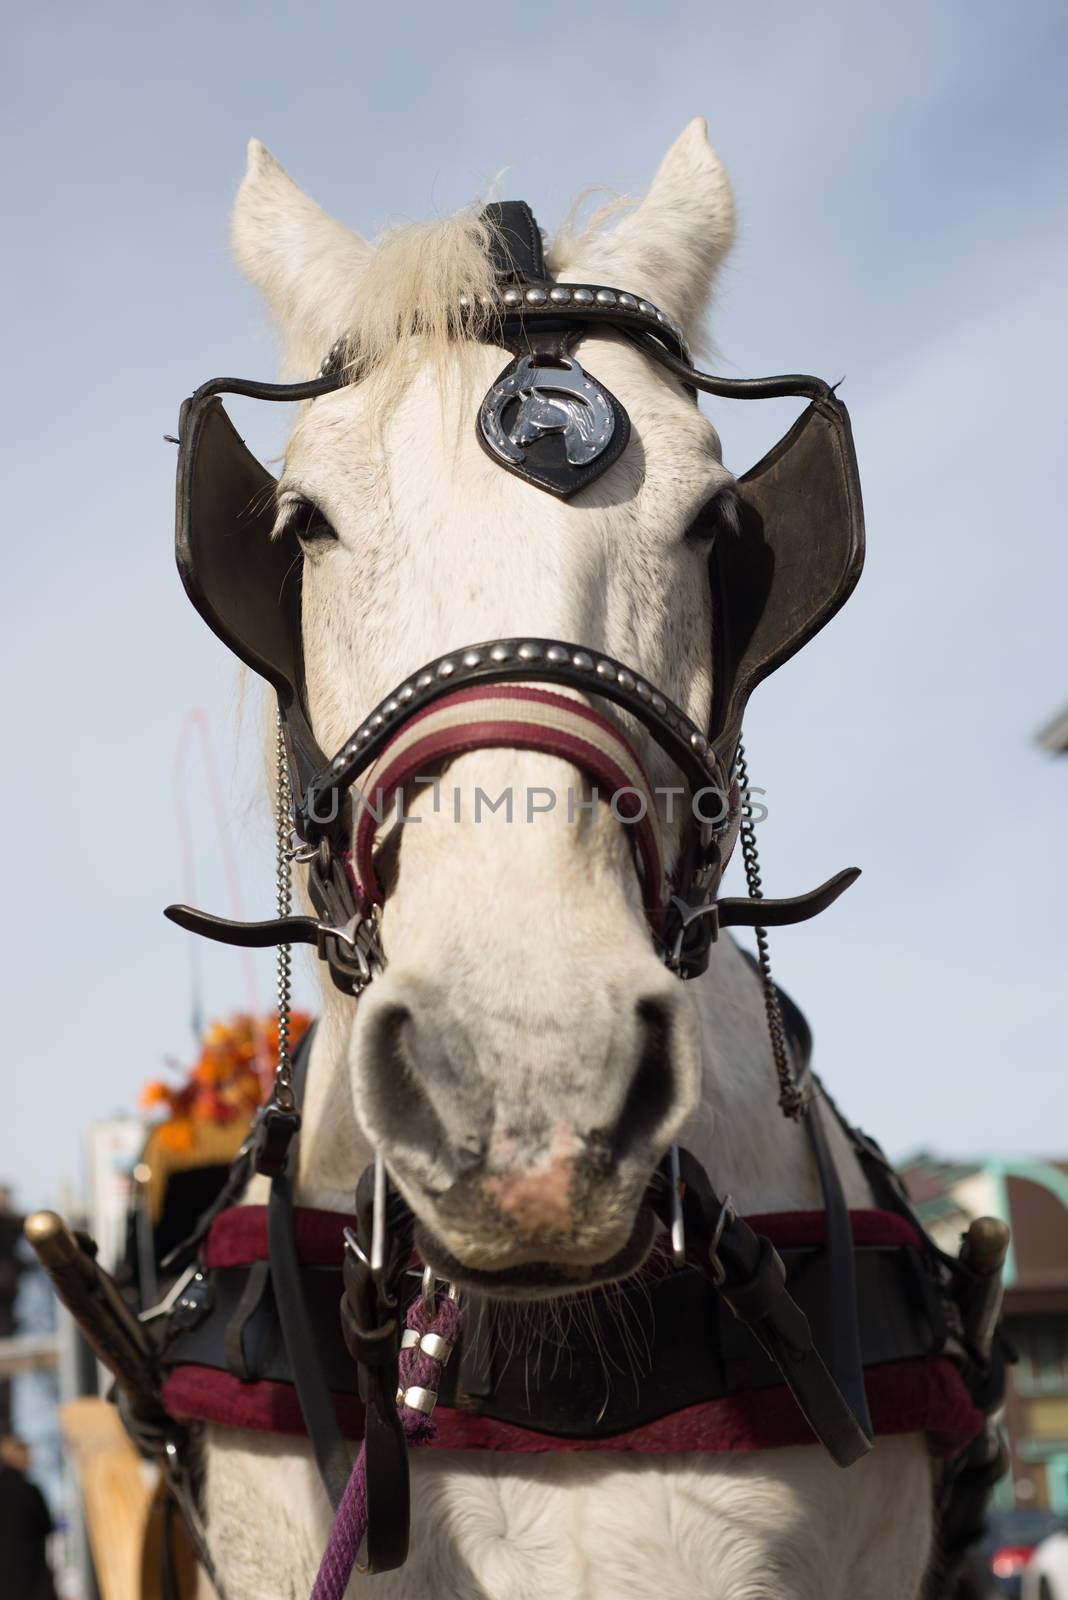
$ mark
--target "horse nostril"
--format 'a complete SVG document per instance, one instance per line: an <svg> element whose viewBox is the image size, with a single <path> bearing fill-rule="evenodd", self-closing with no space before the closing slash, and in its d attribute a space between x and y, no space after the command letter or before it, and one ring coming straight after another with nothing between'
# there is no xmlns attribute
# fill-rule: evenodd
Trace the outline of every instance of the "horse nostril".
<svg viewBox="0 0 1068 1600"><path fill-rule="evenodd" d="M428 1093L420 1083L411 1036L415 1028L412 1014L405 1005L393 1004L381 1007L374 1015L366 1054L368 1063L363 1086L365 1118L378 1143L403 1156L421 1169L440 1160L447 1149L446 1131Z"/></svg>
<svg viewBox="0 0 1068 1600"><path fill-rule="evenodd" d="M611 1140L611 1155L615 1163L634 1153L645 1153L674 1106L677 1090L671 1050L672 1026L667 1006L660 1000L647 998L638 1002L636 1009L641 1053Z"/></svg>

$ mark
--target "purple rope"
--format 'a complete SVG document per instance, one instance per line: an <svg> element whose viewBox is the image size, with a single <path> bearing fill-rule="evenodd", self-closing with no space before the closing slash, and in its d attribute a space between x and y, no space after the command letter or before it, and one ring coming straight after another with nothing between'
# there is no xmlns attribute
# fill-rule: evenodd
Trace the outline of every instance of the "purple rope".
<svg viewBox="0 0 1068 1600"><path fill-rule="evenodd" d="M360 1450L338 1507L310 1600L342 1600L367 1531L366 1457L364 1443ZM458 1302L443 1294L428 1313L424 1307L421 1295L417 1295L409 1308L406 1325L420 1334L435 1333L455 1343L461 1331L462 1317ZM417 1386L434 1390L438 1389L441 1367L439 1360L416 1347L400 1352L399 1381L401 1390ZM406 1406L401 1406L401 1419L408 1446L413 1447L427 1443L435 1434L436 1426L430 1416Z"/></svg>

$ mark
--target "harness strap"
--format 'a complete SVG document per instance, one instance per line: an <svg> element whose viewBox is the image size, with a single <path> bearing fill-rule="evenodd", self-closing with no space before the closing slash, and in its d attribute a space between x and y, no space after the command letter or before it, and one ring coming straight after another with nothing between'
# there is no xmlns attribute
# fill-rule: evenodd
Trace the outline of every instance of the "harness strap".
<svg viewBox="0 0 1068 1600"><path fill-rule="evenodd" d="M804 1122L817 1167L823 1194L826 1223L826 1246L830 1263L828 1296L829 1304L828 1342L825 1351L827 1364L858 1428L871 1445L873 1431L864 1378L863 1355L861 1347L854 1243L848 1207L837 1168L830 1151L819 1097L813 1094L809 1100Z"/></svg>
<svg viewBox="0 0 1068 1600"><path fill-rule="evenodd" d="M324 1374L314 1329L303 1290L295 1235L293 1189L300 1136L291 1142L284 1166L272 1178L267 1214L270 1273L278 1315L297 1395L323 1486L335 1510L339 1503L350 1473L350 1457L338 1423ZM293 1088L298 1110L302 1103L314 1026L303 1037L293 1057Z"/></svg>
<svg viewBox="0 0 1068 1600"><path fill-rule="evenodd" d="M375 1261L373 1247L376 1168L370 1167L361 1175L356 1192L357 1233L348 1242L343 1262L344 1295L341 1304L341 1324L346 1346L357 1367L359 1391L365 1406L363 1492L366 1499L366 1572L373 1573L398 1568L407 1558L410 1527L410 1486L406 1436L397 1403L401 1333L400 1284L410 1256L413 1226L411 1212L387 1186L382 1200L393 1223L386 1236L384 1260ZM369 1243L370 1256L360 1247L360 1238Z"/></svg>
<svg viewBox="0 0 1068 1600"><path fill-rule="evenodd" d="M483 209L482 218L493 231L489 249L491 263L499 282L541 281L547 276L540 230L530 207L525 201L492 202Z"/></svg>
<svg viewBox="0 0 1068 1600"><path fill-rule="evenodd" d="M701 1241L702 1253L694 1263L710 1274L724 1300L746 1326L781 1375L815 1434L839 1466L849 1466L871 1448L871 1442L815 1347L808 1319L786 1287L786 1271L781 1257L767 1238L757 1234L729 1203L715 1194L703 1167L689 1152L679 1149L682 1202L687 1234Z"/></svg>
<svg viewBox="0 0 1068 1600"><path fill-rule="evenodd" d="M855 1242L851 1218L838 1171L829 1146L820 1095L812 1092L807 1098L804 1125L818 1173L824 1204L826 1253L829 1267L826 1300L828 1313L823 1338L823 1351L827 1366L861 1433L871 1444L873 1429L865 1384L861 1324L861 1303L858 1291ZM780 1013L795 1066L795 1079L799 1085L807 1075L814 1088L822 1089L811 1072L813 1041L811 1029L802 1011L785 991L775 985ZM742 951L757 977L761 978L759 963L749 951Z"/></svg>
<svg viewBox="0 0 1068 1600"><path fill-rule="evenodd" d="M199 1246L208 1235L214 1222L219 1215L237 1202L247 1187L252 1171L251 1134L231 1164L225 1182L214 1200L198 1218L191 1232L162 1259L161 1270L165 1273L180 1274L192 1262Z"/></svg>
<svg viewBox="0 0 1068 1600"><path fill-rule="evenodd" d="M270 1276L270 1263L265 1260L254 1263L250 1269L238 1304L225 1326L224 1340L228 1369L244 1382L253 1381L256 1375L250 1364L245 1347L245 1334L250 1321L259 1307L264 1295Z"/></svg>
<svg viewBox="0 0 1068 1600"><path fill-rule="evenodd" d="M481 1295L464 1296L464 1333L455 1357L442 1377L443 1438L466 1439L470 1448L493 1448L522 1429L531 1448L565 1447L569 1439L593 1449L642 1428L653 1430L686 1409L776 1389L783 1378L717 1293L706 1270L671 1270L664 1254L656 1252L643 1279L588 1298L589 1318L571 1334L566 1363L512 1351L491 1320L493 1303ZM253 1207L231 1215L242 1222L242 1236L222 1219L218 1248L208 1249L212 1308L196 1327L185 1330L169 1349L165 1397L172 1412L186 1419L201 1414L237 1426L303 1430L272 1295L266 1294L245 1333L256 1383L242 1383L229 1373L222 1331L239 1303L256 1255L267 1250L262 1208L253 1240L243 1222ZM906 1372L939 1352L912 1270L921 1244L898 1218L882 1212L860 1212L853 1220L865 1366L891 1369ZM304 1288L325 1374L347 1440L362 1437L363 1417L355 1365L336 1313L343 1290L341 1250L321 1246L340 1239L347 1217L297 1209L297 1234ZM786 1266L788 1288L809 1319L817 1348L828 1350L830 1263L822 1212L748 1219L755 1233L769 1237ZM630 1373L635 1363L626 1341L638 1327L643 1343L639 1385L605 1379L605 1373ZM408 1278L399 1306L416 1293L416 1279Z"/></svg>

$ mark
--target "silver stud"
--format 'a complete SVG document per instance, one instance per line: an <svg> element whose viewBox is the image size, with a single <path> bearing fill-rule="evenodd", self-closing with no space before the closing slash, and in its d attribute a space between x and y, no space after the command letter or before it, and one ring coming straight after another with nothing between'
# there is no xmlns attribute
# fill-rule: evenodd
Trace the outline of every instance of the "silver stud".
<svg viewBox="0 0 1068 1600"><path fill-rule="evenodd" d="M544 304L548 298L545 289L534 287L527 290L525 297L528 304L535 305Z"/></svg>
<svg viewBox="0 0 1068 1600"><path fill-rule="evenodd" d="M635 680L632 674L625 669L621 669L616 673L617 681L621 688L629 691L635 687Z"/></svg>
<svg viewBox="0 0 1068 1600"><path fill-rule="evenodd" d="M493 662L498 663L502 663L508 660L512 653L511 648L505 644L499 643L494 645L490 652L490 657Z"/></svg>
<svg viewBox="0 0 1068 1600"><path fill-rule="evenodd" d="M397 699L403 703L407 703L414 697L415 689L413 685L409 683L404 685L398 692Z"/></svg>
<svg viewBox="0 0 1068 1600"><path fill-rule="evenodd" d="M537 644L529 642L525 642L519 646L517 653L518 658L523 661L534 661L540 659L542 652L541 646Z"/></svg>
<svg viewBox="0 0 1068 1600"><path fill-rule="evenodd" d="M479 303L485 309L491 309L497 302L497 295L487 293L479 296Z"/></svg>
<svg viewBox="0 0 1068 1600"><path fill-rule="evenodd" d="M602 660L597 663L596 671L598 676L608 679L614 679L616 676L616 669L613 663L606 660Z"/></svg>
<svg viewBox="0 0 1068 1600"><path fill-rule="evenodd" d="M517 306L521 304L522 296L519 290L512 288L505 291L503 295L503 300L506 305L511 306Z"/></svg>
<svg viewBox="0 0 1068 1600"><path fill-rule="evenodd" d="M628 309L636 309L638 305L638 299L630 293L624 292L619 295L619 301L620 305Z"/></svg>
<svg viewBox="0 0 1068 1600"><path fill-rule="evenodd" d="M651 704L653 708L658 714L663 715L667 708L667 704L664 698L658 693L653 693L651 697Z"/></svg>
<svg viewBox="0 0 1068 1600"><path fill-rule="evenodd" d="M365 725L359 731L357 735L357 739L360 744L365 743L371 736L371 728Z"/></svg>
<svg viewBox="0 0 1068 1600"><path fill-rule="evenodd" d="M655 315L655 308L652 304L642 298L638 303L638 307L641 312L647 315Z"/></svg>
<svg viewBox="0 0 1068 1600"><path fill-rule="evenodd" d="M470 668L474 668L478 666L482 663L482 656L480 652L475 650L469 650L462 656L462 662L465 667Z"/></svg>
<svg viewBox="0 0 1068 1600"><path fill-rule="evenodd" d="M454 674L455 668L455 663L451 660L447 658L439 663L436 669L436 675L440 678L447 678Z"/></svg>
<svg viewBox="0 0 1068 1600"><path fill-rule="evenodd" d="M347 763L345 756L339 754L332 763L332 772L339 773L343 771Z"/></svg>
<svg viewBox="0 0 1068 1600"><path fill-rule="evenodd" d="M584 288L578 288L573 291L573 298L576 303L583 304L591 304L594 300L594 294L592 290Z"/></svg>
<svg viewBox="0 0 1068 1600"><path fill-rule="evenodd" d="M587 653L583 651L575 651L571 657L572 663L577 669L584 671L592 670L594 664L591 656Z"/></svg>
<svg viewBox="0 0 1068 1600"><path fill-rule="evenodd" d="M466 310L470 309L472 304L471 298L465 294L461 294L459 297L459 305L461 309Z"/></svg>
<svg viewBox="0 0 1068 1600"><path fill-rule="evenodd" d="M656 313L656 317L659 323L666 326L668 323L668 318L663 312L658 310Z"/></svg>
<svg viewBox="0 0 1068 1600"><path fill-rule="evenodd" d="M432 685L433 681L433 675L427 671L423 671L416 680L416 687L421 690L424 690Z"/></svg>
<svg viewBox="0 0 1068 1600"><path fill-rule="evenodd" d="M376 730L383 726L385 720L381 714L377 712L369 718L369 727Z"/></svg>
<svg viewBox="0 0 1068 1600"><path fill-rule="evenodd" d="M569 287L557 285L551 289L549 295L550 300L559 304L565 304L569 302L571 298L571 291Z"/></svg>
<svg viewBox="0 0 1068 1600"><path fill-rule="evenodd" d="M704 736L695 731L690 737L690 744L697 754L702 756L706 754L708 749L708 743Z"/></svg>
<svg viewBox="0 0 1068 1600"><path fill-rule="evenodd" d="M396 698L392 698L386 702L382 708L384 715L391 718L399 709L399 700Z"/></svg>
<svg viewBox="0 0 1068 1600"><path fill-rule="evenodd" d="M556 664L565 664L569 659L569 653L566 648L558 645L553 645L546 651L546 657L549 662Z"/></svg>
<svg viewBox="0 0 1068 1600"><path fill-rule="evenodd" d="M643 680L637 680L635 686L637 694L641 700L649 700L651 692L650 688Z"/></svg>
<svg viewBox="0 0 1068 1600"><path fill-rule="evenodd" d="M604 306L617 304L617 296L614 291L607 289L599 289L596 293L596 302Z"/></svg>

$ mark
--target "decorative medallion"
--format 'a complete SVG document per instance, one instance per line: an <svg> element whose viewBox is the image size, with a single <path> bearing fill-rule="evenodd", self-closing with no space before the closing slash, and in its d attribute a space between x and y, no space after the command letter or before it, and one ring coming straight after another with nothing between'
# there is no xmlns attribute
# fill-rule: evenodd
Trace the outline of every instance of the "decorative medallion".
<svg viewBox="0 0 1068 1600"><path fill-rule="evenodd" d="M617 399L569 354L520 355L501 373L483 401L479 415L479 438L490 455L504 467L547 491L565 498L599 477L621 454L629 438L629 419Z"/></svg>

